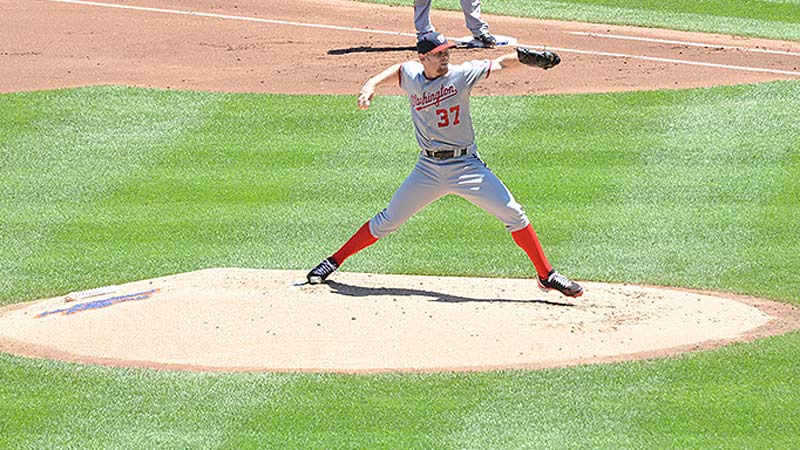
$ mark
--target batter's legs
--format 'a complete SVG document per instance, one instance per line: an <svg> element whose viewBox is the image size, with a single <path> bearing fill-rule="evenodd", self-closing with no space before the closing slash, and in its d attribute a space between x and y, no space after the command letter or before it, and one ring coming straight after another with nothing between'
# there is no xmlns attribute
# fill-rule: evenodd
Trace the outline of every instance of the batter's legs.
<svg viewBox="0 0 800 450"><path fill-rule="evenodd" d="M461 7L465 18L466 26L469 29L473 36L477 38L488 34L489 26L481 17L481 4L480 0L460 0ZM429 32L436 31L430 20L431 4L431 0L414 0L414 22L418 37Z"/></svg>

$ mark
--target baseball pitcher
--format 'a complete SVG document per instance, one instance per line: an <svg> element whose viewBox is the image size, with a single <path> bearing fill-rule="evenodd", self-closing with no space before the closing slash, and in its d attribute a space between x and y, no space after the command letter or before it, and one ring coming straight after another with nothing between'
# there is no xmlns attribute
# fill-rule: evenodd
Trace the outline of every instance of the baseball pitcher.
<svg viewBox="0 0 800 450"><path fill-rule="evenodd" d="M321 284L350 256L369 246L394 231L415 213L444 195L455 194L492 214L504 223L516 244L526 252L536 269L538 285L544 290L554 289L567 296L578 297L584 293L580 285L555 271L547 259L538 238L523 209L507 188L478 156L470 110L470 91L476 83L500 71L522 64L548 69L561 62L557 54L550 52L536 52L522 48L493 60L476 60L457 65L450 64L450 48L456 46L439 33L431 32L420 36L417 45L419 60L393 65L367 81L358 98L358 108L365 110L369 108L377 87L397 82L407 93L420 154L415 167L392 197L387 207L369 220L335 253L324 260L306 275L310 284Z"/></svg>

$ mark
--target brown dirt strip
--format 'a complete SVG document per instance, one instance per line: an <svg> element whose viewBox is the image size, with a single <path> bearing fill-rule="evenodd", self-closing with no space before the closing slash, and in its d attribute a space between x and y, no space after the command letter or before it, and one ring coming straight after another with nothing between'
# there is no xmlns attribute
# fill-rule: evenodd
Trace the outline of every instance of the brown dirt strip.
<svg viewBox="0 0 800 450"><path fill-rule="evenodd" d="M5 25L0 28L0 92L8 92L108 84L211 91L327 94L356 94L365 80L390 64L417 57L412 50L401 50L414 45L414 37L306 27L62 3L40 0L26 1L0 0ZM569 34L573 32L609 33L653 38L786 51L800 54L800 43L640 28L514 18L486 15L493 32L516 37L521 43L551 47L792 71L800 72L800 57L750 52L741 50L612 39ZM799 78L794 76L575 53L562 50L563 63L551 71L522 70L487 80L476 88L476 94L570 93L689 88ZM188 0L140 0L114 2L119 4L235 16L413 33L412 8L382 6L339 0L303 0L287 2ZM432 19L439 30L452 37L467 36L461 13L435 11ZM453 61L497 57L509 49L458 50ZM386 93L400 93L399 89L387 89Z"/></svg>

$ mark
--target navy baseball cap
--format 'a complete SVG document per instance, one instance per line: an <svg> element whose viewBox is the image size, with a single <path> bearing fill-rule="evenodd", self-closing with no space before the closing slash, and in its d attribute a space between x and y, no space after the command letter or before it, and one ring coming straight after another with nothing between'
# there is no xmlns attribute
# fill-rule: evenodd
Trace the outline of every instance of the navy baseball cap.
<svg viewBox="0 0 800 450"><path fill-rule="evenodd" d="M438 52L457 46L453 43L448 42L443 34L433 31L420 36L417 43L417 50L419 54L425 54L433 52Z"/></svg>

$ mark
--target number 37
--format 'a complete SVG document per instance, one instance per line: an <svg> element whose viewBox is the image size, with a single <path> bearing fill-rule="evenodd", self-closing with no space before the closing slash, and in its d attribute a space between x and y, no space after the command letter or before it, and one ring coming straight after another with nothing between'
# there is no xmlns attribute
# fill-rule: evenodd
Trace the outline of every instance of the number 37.
<svg viewBox="0 0 800 450"><path fill-rule="evenodd" d="M452 125L459 125L460 123L459 117L460 111L460 105L456 105L449 108L449 112L447 109L439 109L434 112L439 116L440 121L436 124L439 128L446 127L451 125L450 118L453 117Z"/></svg>

